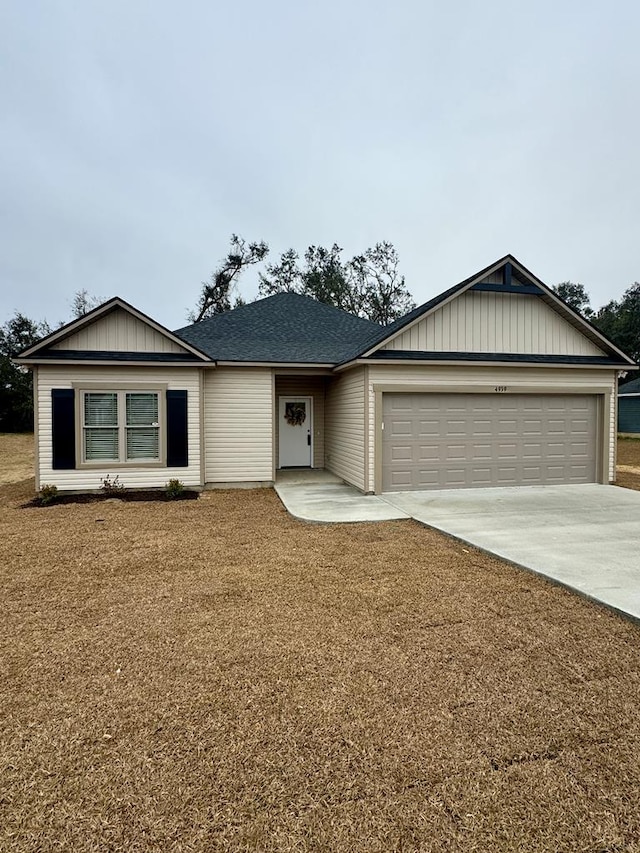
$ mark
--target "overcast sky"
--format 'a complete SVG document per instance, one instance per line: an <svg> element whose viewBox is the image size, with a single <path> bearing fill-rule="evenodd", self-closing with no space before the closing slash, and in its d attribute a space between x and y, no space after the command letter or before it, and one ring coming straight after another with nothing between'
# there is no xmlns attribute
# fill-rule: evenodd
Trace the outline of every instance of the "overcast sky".
<svg viewBox="0 0 640 853"><path fill-rule="evenodd" d="M270 243L272 260L289 247L338 243L349 256L383 239L395 243L410 292L420 303L511 251L548 285L568 279L585 284L595 308L620 295L640 276L638 196L640 187L640 4L635 0L538 0L533 4L510 0L358 0L289 0L217 2L210 0L2 0L0 8L0 323L16 310L53 323L68 318L72 296L80 288L106 298L118 294L171 329L183 326L205 280L225 252L231 232ZM257 273L251 270L241 284L245 299L256 294Z"/></svg>

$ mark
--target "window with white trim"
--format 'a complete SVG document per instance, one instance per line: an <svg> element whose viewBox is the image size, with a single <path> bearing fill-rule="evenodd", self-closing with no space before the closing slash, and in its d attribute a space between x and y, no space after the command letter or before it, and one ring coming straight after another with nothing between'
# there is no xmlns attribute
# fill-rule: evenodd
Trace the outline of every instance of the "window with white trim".
<svg viewBox="0 0 640 853"><path fill-rule="evenodd" d="M159 409L160 400L158 391L84 391L82 402L82 448L83 462L107 462L132 463L159 462L161 458L161 443Z"/></svg>

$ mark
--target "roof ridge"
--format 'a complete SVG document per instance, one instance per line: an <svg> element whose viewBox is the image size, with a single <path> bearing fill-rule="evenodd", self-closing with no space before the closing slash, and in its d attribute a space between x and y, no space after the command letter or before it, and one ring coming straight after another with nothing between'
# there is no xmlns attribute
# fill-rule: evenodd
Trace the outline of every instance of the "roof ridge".
<svg viewBox="0 0 640 853"><path fill-rule="evenodd" d="M301 300L305 302L328 312L337 312L363 324L368 324L378 330L379 324L338 307L316 299L306 294L302 294L291 291L281 291L281 292L257 299L216 314L199 321L187 325L172 331L176 335L187 330L217 321L224 317L228 318L237 312L244 313L248 310L254 310L259 306L263 307L266 302L287 299Z"/></svg>

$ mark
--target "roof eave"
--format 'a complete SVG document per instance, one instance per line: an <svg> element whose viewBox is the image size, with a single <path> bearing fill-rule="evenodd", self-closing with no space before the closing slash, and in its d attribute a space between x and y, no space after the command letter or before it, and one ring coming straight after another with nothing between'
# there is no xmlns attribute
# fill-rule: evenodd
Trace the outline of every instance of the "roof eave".
<svg viewBox="0 0 640 853"><path fill-rule="evenodd" d="M337 373L357 366L370 365L402 365L431 366L435 365L442 366L463 366L468 367L476 365L498 367L512 367L557 368L561 367L569 369L580 369L617 370L626 369L626 365L617 363L607 364L573 362L551 361L547 362L504 360L489 359L485 360L480 359L476 360L449 358L436 359L396 358L359 358L338 366L333 371Z"/></svg>
<svg viewBox="0 0 640 853"><path fill-rule="evenodd" d="M245 361L219 360L215 363L221 367L259 367L282 368L319 368L331 370L335 366L335 362L299 362L277 361Z"/></svg>
<svg viewBox="0 0 640 853"><path fill-rule="evenodd" d="M216 363L212 361L206 362L202 361L168 360L159 361L151 359L141 360L119 359L89 359L71 358L63 359L35 357L31 358L11 358L12 362L24 367L28 367L48 365L65 366L69 365L80 366L128 366L151 367L172 367L211 368L216 367Z"/></svg>

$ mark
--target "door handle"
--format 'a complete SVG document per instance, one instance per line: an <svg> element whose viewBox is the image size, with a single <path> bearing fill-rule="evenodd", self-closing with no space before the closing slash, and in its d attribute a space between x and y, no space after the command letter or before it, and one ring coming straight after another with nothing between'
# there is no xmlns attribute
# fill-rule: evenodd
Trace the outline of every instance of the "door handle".
<svg viewBox="0 0 640 853"><path fill-rule="evenodd" d="M307 442L308 446L311 446L311 438L310 431L308 431L307 438Z"/></svg>

